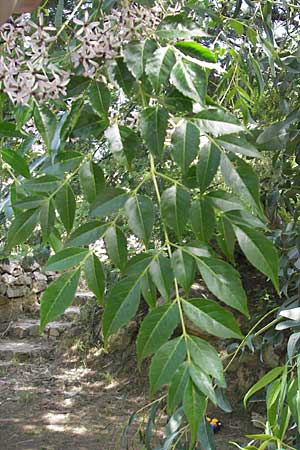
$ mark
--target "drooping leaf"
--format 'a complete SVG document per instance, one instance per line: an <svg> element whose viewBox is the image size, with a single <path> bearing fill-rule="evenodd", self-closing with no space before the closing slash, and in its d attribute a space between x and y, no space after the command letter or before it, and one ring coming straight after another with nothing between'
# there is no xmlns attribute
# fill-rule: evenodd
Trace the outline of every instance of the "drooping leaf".
<svg viewBox="0 0 300 450"><path fill-rule="evenodd" d="M55 223L55 211L52 199L48 199L44 200L43 204L40 209L40 222L42 233L44 238L48 238L51 233Z"/></svg>
<svg viewBox="0 0 300 450"><path fill-rule="evenodd" d="M199 161L197 165L197 179L199 187L202 193L207 189L213 180L218 170L220 162L220 151L214 144L208 143L203 145L200 150Z"/></svg>
<svg viewBox="0 0 300 450"><path fill-rule="evenodd" d="M177 303L173 303L154 308L146 316L141 325L137 339L137 353L139 362L154 353L169 339L179 322L179 312Z"/></svg>
<svg viewBox="0 0 300 450"><path fill-rule="evenodd" d="M42 206L45 201L45 197L39 196L30 196L28 197L22 198L21 200L12 202L14 208L19 209L26 210L35 209L41 206Z"/></svg>
<svg viewBox="0 0 300 450"><path fill-rule="evenodd" d="M47 148L50 153L58 151L60 143L60 130L57 123L56 116L45 106L36 106L34 109L34 115L35 125L43 140Z"/></svg>
<svg viewBox="0 0 300 450"><path fill-rule="evenodd" d="M140 119L139 123L142 136L150 151L155 157L161 158L163 152L166 133L167 128L168 124L168 112L165 108L156 106L158 107L149 107L143 110L140 114Z"/></svg>
<svg viewBox="0 0 300 450"><path fill-rule="evenodd" d="M148 77L155 91L159 92L162 85L164 85L168 83L171 71L176 61L173 49L170 47L160 47L155 51L150 59L148 59L145 70Z"/></svg>
<svg viewBox="0 0 300 450"><path fill-rule="evenodd" d="M25 190L34 193L32 194L40 193L44 193L48 194L52 192L57 189L61 182L61 180L59 180L55 177L48 175L42 175L44 176L40 176L33 178L35 179L26 180L23 184L23 186Z"/></svg>
<svg viewBox="0 0 300 450"><path fill-rule="evenodd" d="M50 157L47 165L43 167L43 172L49 175L54 176L58 178L63 178L66 173L71 173L78 168L84 156L78 152L68 151L66 152L60 152L55 156L54 160Z"/></svg>
<svg viewBox="0 0 300 450"><path fill-rule="evenodd" d="M64 249L49 258L46 266L44 270L54 271L58 271L67 269L79 264L88 256L89 250L84 248L79 248L73 247L71 248Z"/></svg>
<svg viewBox="0 0 300 450"><path fill-rule="evenodd" d="M99 303L103 305L103 299L105 287L105 275L103 267L101 262L95 254L91 254L87 259L84 266L84 271L85 279L87 283L88 287L95 295Z"/></svg>
<svg viewBox="0 0 300 450"><path fill-rule="evenodd" d="M161 387L165 384L168 384L171 380L175 371L180 364L184 361L186 354L186 347L184 338L181 336L170 341L164 344L155 354L153 358L151 363L149 372L150 382L150 395L152 395Z"/></svg>
<svg viewBox="0 0 300 450"><path fill-rule="evenodd" d="M199 366L204 372L218 380L221 386L225 388L225 381L223 373L223 369L221 361L217 352L208 342L195 336L189 336L187 343L188 349L192 359L195 365Z"/></svg>
<svg viewBox="0 0 300 450"><path fill-rule="evenodd" d="M266 386L268 385L280 376L283 372L285 368L285 366L280 366L282 367L276 367L265 374L262 378L249 389L244 398L244 403L245 407L249 398L258 391L262 389Z"/></svg>
<svg viewBox="0 0 300 450"><path fill-rule="evenodd" d="M156 306L157 296L157 292L156 287L151 278L149 273L146 273L142 279L141 281L141 285L142 295L145 300L150 308L154 308Z"/></svg>
<svg viewBox="0 0 300 450"><path fill-rule="evenodd" d="M172 136L171 154L173 158L178 165L181 169L183 174L186 174L191 163L193 162L199 151L200 137L199 129L191 122L184 120L182 120L177 126Z"/></svg>
<svg viewBox="0 0 300 450"><path fill-rule="evenodd" d="M202 105L205 103L206 92L207 86L207 73L201 66L194 62L186 58L180 58L180 60L176 63L171 72L170 81L176 88L179 91L185 96L189 98Z"/></svg>
<svg viewBox="0 0 300 450"><path fill-rule="evenodd" d="M80 271L78 268L77 270L63 274L59 278L52 282L44 292L41 299L40 316L40 332L42 333L47 323L54 321L58 317L63 314L65 310L69 307L72 302L75 295L80 275Z"/></svg>
<svg viewBox="0 0 300 450"><path fill-rule="evenodd" d="M172 379L168 391L168 414L171 414L182 402L184 393L187 383L189 379L188 366L185 362L178 367L178 368L174 374L172 374Z"/></svg>
<svg viewBox="0 0 300 450"><path fill-rule="evenodd" d="M55 204L61 220L65 228L68 233L72 230L75 217L76 207L76 201L75 196L71 187L69 183L65 183L55 196Z"/></svg>
<svg viewBox="0 0 300 450"><path fill-rule="evenodd" d="M28 165L24 157L23 158L20 154L13 150L6 149L2 149L0 150L1 158L15 170L17 174L19 174L26 178L30 178L30 173Z"/></svg>
<svg viewBox="0 0 300 450"><path fill-rule="evenodd" d="M214 433L211 426L210 425L206 419L207 418L203 418L200 424L198 432L198 439L201 446L201 449L206 450L216 450L216 448L214 438Z"/></svg>
<svg viewBox="0 0 300 450"><path fill-rule="evenodd" d="M132 41L125 45L123 50L124 60L126 63L129 70L136 79L140 79L144 73L145 69L145 65L153 53L157 46L155 42L149 38L144 40L136 40Z"/></svg>
<svg viewBox="0 0 300 450"><path fill-rule="evenodd" d="M21 138L25 137L25 133L24 135L21 131L17 130L15 123L10 122L6 121L0 121L0 137L3 138Z"/></svg>
<svg viewBox="0 0 300 450"><path fill-rule="evenodd" d="M103 327L103 334L106 340L110 336L116 332L130 321L137 311L139 305L141 288L140 285L140 277L135 278L127 277L118 282L111 290L106 301L106 306L104 312L102 325Z"/></svg>
<svg viewBox="0 0 300 450"><path fill-rule="evenodd" d="M161 211L162 217L168 227L175 231L175 232L180 239L184 231L187 223L190 204L191 200L189 191L182 188L177 185L174 185L164 191L161 197Z"/></svg>
<svg viewBox="0 0 300 450"><path fill-rule="evenodd" d="M98 240L102 238L107 231L109 224L104 223L99 221L94 220L85 223L77 228L71 234L66 242L65 246L71 246L76 247L88 245L93 243Z"/></svg>
<svg viewBox="0 0 300 450"><path fill-rule="evenodd" d="M107 116L111 101L111 97L110 92L106 85L102 82L96 81L92 81L89 88L89 98L91 103L94 110L100 117Z"/></svg>
<svg viewBox="0 0 300 450"><path fill-rule="evenodd" d="M163 298L168 301L170 299L171 291L174 275L171 267L170 260L166 257L160 255L159 258L154 259L151 264L149 272L153 281Z"/></svg>
<svg viewBox="0 0 300 450"><path fill-rule="evenodd" d="M215 336L226 339L230 338L241 339L243 337L241 332L232 313L226 310L217 303L215 301L202 298L197 299L183 300L182 299L184 311L188 318L198 327L204 331Z"/></svg>
<svg viewBox="0 0 300 450"><path fill-rule="evenodd" d="M255 146L251 144L242 136L227 135L217 139L216 140L217 143L227 150L233 153L241 154L249 157L258 158L262 158L261 153L257 150Z"/></svg>
<svg viewBox="0 0 300 450"><path fill-rule="evenodd" d="M217 137L229 134L236 133L240 132L245 130L245 128L239 121L236 117L231 114L220 109L211 108L202 111L197 114L196 119L198 125L200 129L200 131L204 131L210 133L214 136Z"/></svg>
<svg viewBox="0 0 300 450"><path fill-rule="evenodd" d="M85 197L89 203L93 203L95 200L97 195L103 190L105 181L103 172L99 165L97 165L91 161L88 161L81 167L79 175L80 175L80 181L83 192Z"/></svg>
<svg viewBox="0 0 300 450"><path fill-rule="evenodd" d="M13 221L9 229L7 239L7 250L11 250L14 247L24 242L29 238L37 224L39 216L40 211L37 209L32 209L21 213L17 215Z"/></svg>
<svg viewBox="0 0 300 450"><path fill-rule="evenodd" d="M206 410L207 402L205 397L202 392L198 390L196 386L193 382L191 378L189 378L185 389L183 401L183 408L184 412L189 424L191 432L191 438L190 449L192 449L197 438L197 433L199 426L201 420L204 415Z"/></svg>
<svg viewBox="0 0 300 450"><path fill-rule="evenodd" d="M219 209L224 212L236 210L243 210L245 207L238 197L228 192L221 190L215 190L213 191L212 191L207 194L207 198L211 199L213 203L215 208Z"/></svg>
<svg viewBox="0 0 300 450"><path fill-rule="evenodd" d="M111 187L107 187L100 192L97 196L95 201L91 204L91 217L104 217L119 211L119 209L123 208L128 198L126 191L120 188Z"/></svg>
<svg viewBox="0 0 300 450"><path fill-rule="evenodd" d="M233 227L239 244L243 252L251 264L271 279L277 291L279 292L278 267L278 255L274 246L271 241L264 236L264 234L252 228L240 225L234 225Z"/></svg>
<svg viewBox="0 0 300 450"><path fill-rule="evenodd" d="M200 198L200 199L193 201L191 206L190 213L190 220L193 231L197 239L203 242L209 242L213 234L215 225L215 215L211 200L208 198Z"/></svg>
<svg viewBox="0 0 300 450"><path fill-rule="evenodd" d="M135 84L134 83L135 80L124 61L123 58L114 58L106 61L107 70L109 77L110 81L121 88L127 96L130 96L133 88Z"/></svg>
<svg viewBox="0 0 300 450"><path fill-rule="evenodd" d="M131 163L136 153L139 143L136 135L129 127L119 126L116 122L109 127L105 131L105 136L108 142L111 151L116 161L127 166L131 170Z"/></svg>
<svg viewBox="0 0 300 450"><path fill-rule="evenodd" d="M197 264L202 277L209 290L220 300L231 307L236 309L247 316L248 316L247 302L247 298L240 279L239 273L229 264L217 258L197 258Z"/></svg>
<svg viewBox="0 0 300 450"><path fill-rule="evenodd" d="M262 209L260 201L259 184L259 180L257 175L249 164L239 158L235 157L234 161L231 161L227 155L223 154L221 161L221 169L225 182L232 190L235 194L241 198L241 200L245 202L260 214L261 214Z"/></svg>
<svg viewBox="0 0 300 450"><path fill-rule="evenodd" d="M132 230L144 243L147 248L151 236L154 223L154 207L152 201L149 197L142 195L137 195L129 198L126 203L124 209L125 214L127 218L129 226Z"/></svg>
<svg viewBox="0 0 300 450"><path fill-rule="evenodd" d="M217 226L217 230L218 232L217 237L217 241L220 248L224 254L228 259L232 263L234 263L234 252L236 240L235 234L232 226L230 222L225 215L221 215L219 219Z"/></svg>
<svg viewBox="0 0 300 450"><path fill-rule="evenodd" d="M178 282L183 288L186 294L188 295L189 290L195 279L195 262L193 258L181 249L177 249L172 255L172 265L174 272L176 278Z"/></svg>
<svg viewBox="0 0 300 450"><path fill-rule="evenodd" d="M127 242L126 238L120 228L114 225L106 231L104 239L107 252L109 257L114 264L119 267L122 272L125 267L127 262L127 257L128 253L127 248Z"/></svg>
<svg viewBox="0 0 300 450"><path fill-rule="evenodd" d="M198 390L204 394L207 397L215 404L216 404L216 400L213 387L211 378L199 367L191 362L189 365L189 374L194 383Z"/></svg>

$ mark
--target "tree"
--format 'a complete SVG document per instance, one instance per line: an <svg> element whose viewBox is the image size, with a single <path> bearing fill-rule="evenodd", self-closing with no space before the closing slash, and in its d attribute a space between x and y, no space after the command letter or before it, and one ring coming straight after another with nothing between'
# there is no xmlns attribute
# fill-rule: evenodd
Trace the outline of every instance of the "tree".
<svg viewBox="0 0 300 450"><path fill-rule="evenodd" d="M95 0L91 2L80 1L65 18L64 1L59 1L54 15L52 4L37 19L39 26L22 18L1 29L2 41L0 76L3 90L0 134L4 141L1 153L11 191L5 205L11 204L13 217L7 236L6 254L26 241L38 226L44 243L50 245L54 254L49 258L46 268L63 272L50 286L41 299L41 330L64 311L72 302L81 273L104 309L103 332L105 341L133 318L142 298L149 307L137 337L138 362L152 356L149 373L151 396L168 384L168 413L173 414L182 406L190 431L190 449L204 434L197 431L206 426L205 413L208 400L221 406L225 385L224 372L218 353L208 342L189 333L186 323L187 318L204 331L217 337L241 340L239 349L247 345L232 311L237 311L249 317L246 294L235 266L235 251L237 244L251 264L268 277L279 292L277 251L268 236L266 211L260 197L259 175L266 151L277 148L280 153L291 137L296 141L291 152L297 152L298 124L297 99L283 102L276 92L278 83L282 92L295 92L298 81L294 67L297 49L294 22L298 16L296 3L281 7L271 2L226 2L224 6L212 1L161 2L159 6L150 0L123 3ZM270 441L283 442L291 414L297 424L297 409L290 397L299 392L293 370L287 385L287 366L270 374L248 394L277 379L273 405L279 411L287 398L284 416L272 416ZM91 246L99 239L104 239L110 261L120 271L115 286L106 291L105 268ZM189 293L196 271L214 298L189 299ZM140 245L140 252L128 247L127 236L134 233ZM81 198L90 211L87 218L80 217ZM276 31L276 26L287 27L287 37ZM168 442L180 438L180 430L176 430ZM277 396L288 385L288 395ZM270 186L264 182L263 186L267 193Z"/></svg>

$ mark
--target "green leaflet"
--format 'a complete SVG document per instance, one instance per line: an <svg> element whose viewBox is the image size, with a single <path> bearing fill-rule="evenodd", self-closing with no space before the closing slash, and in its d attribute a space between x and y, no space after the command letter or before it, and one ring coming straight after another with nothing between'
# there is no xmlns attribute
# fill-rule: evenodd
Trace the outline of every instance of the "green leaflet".
<svg viewBox="0 0 300 450"><path fill-rule="evenodd" d="M124 189L112 187L109 187L104 189L97 195L96 200L92 203L91 208L91 217L104 217L119 211L119 209L123 208L128 198L128 195Z"/></svg>
<svg viewBox="0 0 300 450"><path fill-rule="evenodd" d="M174 272L176 278L178 282L183 288L187 296L189 291L195 279L195 268L196 270L194 258L188 254L181 249L177 249L172 255L172 265Z"/></svg>
<svg viewBox="0 0 300 450"><path fill-rule="evenodd" d="M23 157L18 153L15 151L7 149L1 149L0 151L1 157L4 161L10 165L17 173L25 177L26 178L30 178L30 173L28 165L24 157Z"/></svg>
<svg viewBox="0 0 300 450"><path fill-rule="evenodd" d="M176 370L179 365L184 361L186 354L186 348L185 341L183 336L170 341L166 343L157 351L152 359L150 367L149 375L150 379L150 390L151 396L161 387L165 384L167 384L171 381L173 374Z"/></svg>
<svg viewBox="0 0 300 450"><path fill-rule="evenodd" d="M174 276L171 266L170 260L160 254L159 258L152 261L149 272L154 283L164 299L169 301L171 292Z"/></svg>
<svg viewBox="0 0 300 450"><path fill-rule="evenodd" d="M93 203L95 201L96 197L104 188L105 181L103 172L100 166L92 162L93 161L89 161L82 165L79 174L80 178L80 182L84 195L86 199L89 203Z"/></svg>
<svg viewBox="0 0 300 450"><path fill-rule="evenodd" d="M187 363L182 363L178 368L174 374L172 374L172 379L169 386L168 393L168 413L171 414L182 402L183 397L186 386L189 379L188 367Z"/></svg>
<svg viewBox="0 0 300 450"><path fill-rule="evenodd" d="M246 295L241 282L239 274L231 265L217 258L197 258L197 265L203 279L209 290L219 299L226 304L236 309L248 317L247 300Z"/></svg>
<svg viewBox="0 0 300 450"><path fill-rule="evenodd" d="M171 83L185 96L201 104L201 105L205 103L206 92L207 86L207 74L205 70L198 64L188 59L183 57L176 63L172 70L170 78Z"/></svg>
<svg viewBox="0 0 300 450"><path fill-rule="evenodd" d="M239 244L245 255L252 265L269 277L272 281L278 293L279 291L279 285L278 274L279 270L278 265L278 255L274 246L270 240L265 237L263 233L249 227L240 225L234 225L233 227Z"/></svg>
<svg viewBox="0 0 300 450"><path fill-rule="evenodd" d="M285 368L284 366L280 367L277 367L273 369L268 372L256 383L249 389L244 398L244 404L246 407L246 404L249 398L255 393L271 383L273 381L279 377L283 372Z"/></svg>
<svg viewBox="0 0 300 450"><path fill-rule="evenodd" d="M232 190L243 201L253 208L258 214L262 215L262 209L260 201L259 184L259 180L257 175L249 164L236 156L232 162L226 154L222 154L221 167L221 171L224 178L225 182Z"/></svg>
<svg viewBox="0 0 300 450"><path fill-rule="evenodd" d="M113 225L106 231L104 239L107 252L112 262L118 267L123 271L126 265L127 261L127 241L125 236L119 227Z"/></svg>
<svg viewBox="0 0 300 450"><path fill-rule="evenodd" d="M137 353L139 362L154 353L169 339L179 322L179 314L178 305L173 303L157 307L151 310L147 315L143 321L140 328L137 340Z"/></svg>
<svg viewBox="0 0 300 450"><path fill-rule="evenodd" d="M69 183L65 183L58 192L55 196L55 204L60 217L63 224L65 228L68 233L72 230L75 217L76 207L76 200L72 189Z"/></svg>
<svg viewBox="0 0 300 450"><path fill-rule="evenodd" d="M40 211L36 209L32 209L21 213L16 216L9 229L7 239L7 250L9 251L14 247L24 242L29 238L37 224Z"/></svg>
<svg viewBox="0 0 300 450"><path fill-rule="evenodd" d="M97 81L92 81L90 85L89 92L89 98L91 103L94 110L100 117L107 116L108 112L111 102L111 95L109 90L106 85L102 82Z"/></svg>
<svg viewBox="0 0 300 450"><path fill-rule="evenodd" d="M215 215L213 206L212 201L208 198L200 198L200 199L193 201L191 206L190 213L190 220L193 231L197 239L203 242L209 242L213 234L215 226Z"/></svg>
<svg viewBox="0 0 300 450"><path fill-rule="evenodd" d="M65 246L73 246L77 247L91 244L98 240L106 234L108 229L109 225L100 221L93 220L85 223L77 228L73 233L71 233L68 239L65 244Z"/></svg>
<svg viewBox="0 0 300 450"><path fill-rule="evenodd" d="M191 199L188 191L182 188L177 185L174 185L164 191L161 197L161 211L162 217L168 227L175 231L178 237L181 238L186 226L187 222Z"/></svg>
<svg viewBox="0 0 300 450"><path fill-rule="evenodd" d="M215 301L202 298L197 299L182 300L184 312L191 321L199 328L208 333L218 337L227 339L229 338L242 339L243 336L232 313L228 311L215 302Z"/></svg>
<svg viewBox="0 0 300 450"><path fill-rule="evenodd" d="M245 127L240 123L236 117L231 114L220 109L212 108L204 110L197 114L196 118L197 117L196 121L201 131L205 131L212 134L213 136L217 137L234 133L237 133L245 130Z"/></svg>
<svg viewBox="0 0 300 450"><path fill-rule="evenodd" d="M67 269L81 263L87 256L90 250L83 248L76 248L72 247L70 248L64 249L49 258L46 266L44 270L54 271L58 271Z"/></svg>
<svg viewBox="0 0 300 450"><path fill-rule="evenodd" d="M126 203L124 209L125 214L128 220L128 225L132 230L144 243L147 248L151 236L154 223L154 207L152 201L149 197L142 195L136 195L136 196L129 198Z"/></svg>
<svg viewBox="0 0 300 450"><path fill-rule="evenodd" d="M204 372L218 380L221 386L225 387L226 385L223 373L222 363L216 350L206 341L195 336L189 336L188 339L187 344L193 363L201 368Z"/></svg>
<svg viewBox="0 0 300 450"><path fill-rule="evenodd" d="M171 155L174 160L178 165L181 169L183 174L186 174L191 163L193 162L199 151L200 139L200 133L198 128L191 122L184 120L182 120L177 126L174 131L172 137Z"/></svg>
<svg viewBox="0 0 300 450"><path fill-rule="evenodd" d="M161 159L162 156L168 123L168 112L165 108L156 106L158 107L149 107L143 110L140 114L140 121L139 119L140 130L143 138L153 156Z"/></svg>
<svg viewBox="0 0 300 450"><path fill-rule="evenodd" d="M200 422L205 413L207 404L206 397L201 393L193 382L191 378L189 378L184 392L183 403L183 409L191 430L191 438L190 449L193 449L197 436L197 432L199 427Z"/></svg>
<svg viewBox="0 0 300 450"><path fill-rule="evenodd" d="M124 60L126 63L129 70L136 79L140 79L143 75L145 70L145 66L146 62L150 59L153 53L157 46L156 42L149 39L139 40L132 41L125 45L123 50Z"/></svg>
<svg viewBox="0 0 300 450"><path fill-rule="evenodd" d="M84 266L84 272L86 281L89 288L96 296L99 303L103 305L103 299L105 287L105 275L104 270L102 264L99 259L94 253L88 257Z"/></svg>
<svg viewBox="0 0 300 450"><path fill-rule="evenodd" d="M51 233L55 223L55 211L52 199L48 199L44 200L43 204L40 209L40 222L42 233L44 238L47 239Z"/></svg>
<svg viewBox="0 0 300 450"><path fill-rule="evenodd" d="M148 77L155 91L159 93L161 86L167 84L172 68L175 64L176 60L173 49L170 47L160 47L155 51L150 59L148 59L145 70Z"/></svg>
<svg viewBox="0 0 300 450"><path fill-rule="evenodd" d="M201 147L199 156L199 160L197 164L196 174L199 187L202 193L209 187L213 180L218 170L220 162L220 151L214 144L208 143Z"/></svg>
<svg viewBox="0 0 300 450"><path fill-rule="evenodd" d="M64 312L72 302L78 285L81 270L77 269L75 271L69 272L64 274L50 284L43 294L41 299L40 318L40 332L42 333L47 323L51 322L64 313Z"/></svg>

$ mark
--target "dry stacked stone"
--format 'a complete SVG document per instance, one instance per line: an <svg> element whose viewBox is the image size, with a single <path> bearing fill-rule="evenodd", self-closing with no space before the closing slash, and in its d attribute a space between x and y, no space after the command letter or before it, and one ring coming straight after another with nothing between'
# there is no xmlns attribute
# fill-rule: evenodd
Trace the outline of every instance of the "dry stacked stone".
<svg viewBox="0 0 300 450"><path fill-rule="evenodd" d="M24 269L19 261L11 261L8 263L0 263L0 323L5 322L19 318L23 312L34 310L38 308L38 300L40 295L47 287L50 282L58 276L55 272L42 272L40 265L36 262L29 266Z"/></svg>

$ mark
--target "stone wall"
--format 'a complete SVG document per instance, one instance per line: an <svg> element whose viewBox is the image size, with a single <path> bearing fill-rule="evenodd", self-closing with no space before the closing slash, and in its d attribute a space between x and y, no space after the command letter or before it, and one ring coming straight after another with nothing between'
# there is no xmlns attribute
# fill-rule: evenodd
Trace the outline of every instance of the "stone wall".
<svg viewBox="0 0 300 450"><path fill-rule="evenodd" d="M6 322L21 317L23 312L30 311L36 311L38 308L38 303L39 295L46 289L48 284L58 275L54 272L42 272L41 268L38 263L35 262L30 266L23 268L19 262L15 261L11 261L8 263L0 263L0 323Z"/></svg>

